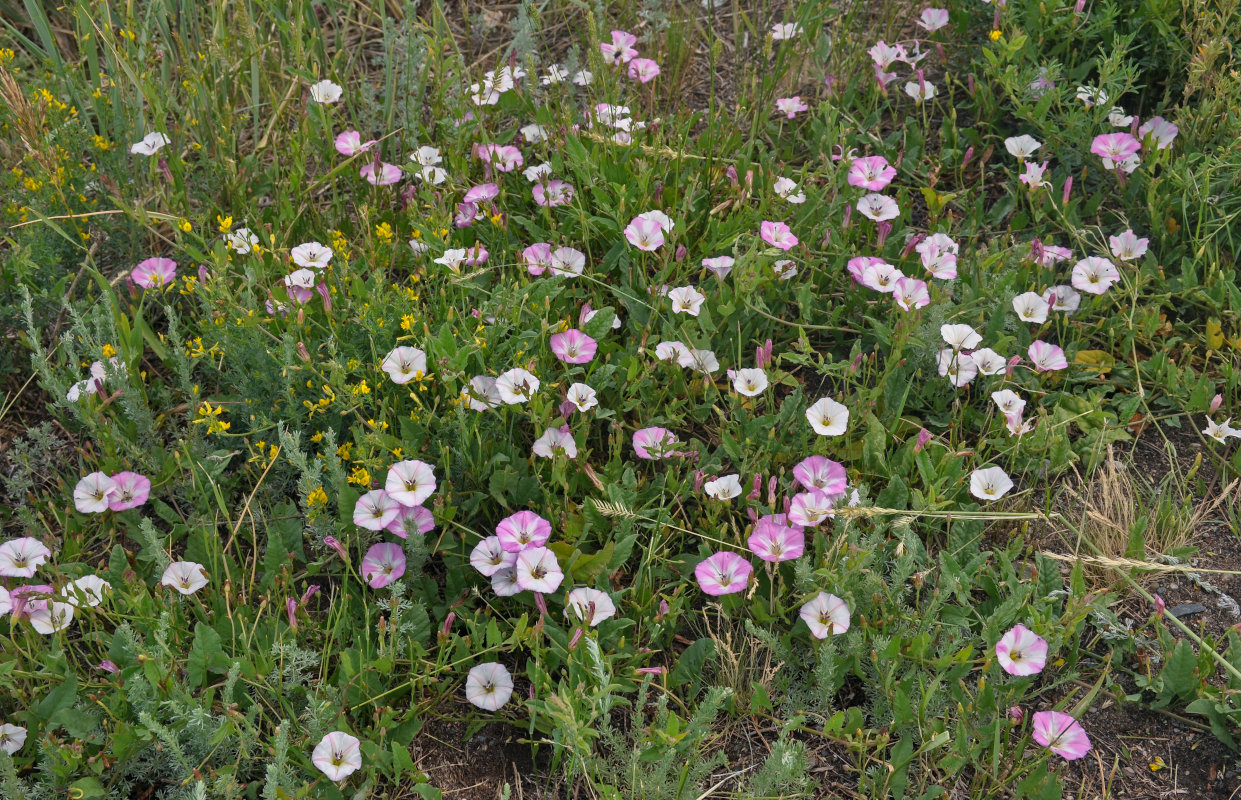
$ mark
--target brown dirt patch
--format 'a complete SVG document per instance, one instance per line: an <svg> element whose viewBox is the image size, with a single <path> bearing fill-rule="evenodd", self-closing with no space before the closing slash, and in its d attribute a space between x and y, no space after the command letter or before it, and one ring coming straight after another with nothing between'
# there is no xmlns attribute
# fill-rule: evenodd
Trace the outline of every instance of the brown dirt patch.
<svg viewBox="0 0 1241 800"><path fill-rule="evenodd" d="M429 778L431 785L441 790L445 800L494 800L501 797L505 784L511 786L511 800L556 800L563 796L562 789L532 757L530 745L519 740L523 738L520 729L501 723L489 723L472 736L467 736L470 727L466 722L444 719L429 720L411 745L411 755L417 767Z"/></svg>

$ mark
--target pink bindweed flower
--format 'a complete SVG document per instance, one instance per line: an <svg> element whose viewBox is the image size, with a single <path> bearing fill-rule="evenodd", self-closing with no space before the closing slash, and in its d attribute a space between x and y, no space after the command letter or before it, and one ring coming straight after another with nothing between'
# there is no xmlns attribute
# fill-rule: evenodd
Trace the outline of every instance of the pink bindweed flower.
<svg viewBox="0 0 1241 800"><path fill-rule="evenodd" d="M507 405L514 405L526 402L537 392L541 385L541 381L534 375L524 368L515 368L506 371L496 378L494 388L501 402Z"/></svg>
<svg viewBox="0 0 1241 800"><path fill-rule="evenodd" d="M361 565L361 574L372 588L379 589L389 585L404 575L406 566L406 558L400 546L393 543L382 542L372 545L364 556Z"/></svg>
<svg viewBox="0 0 1241 800"><path fill-rule="evenodd" d="M888 186L896 175L898 171L890 165L883 156L868 156L853 160L849 167L847 180L849 185L865 189L872 192L879 192Z"/></svg>
<svg viewBox="0 0 1241 800"><path fill-rule="evenodd" d="M852 259L847 263L847 268L853 278L861 285L872 290L890 294L894 292L897 282L905 276L897 268L880 258L863 256Z"/></svg>
<svg viewBox="0 0 1241 800"><path fill-rule="evenodd" d="M769 245L786 251L797 245L799 240L791 231L787 224L781 222L763 221L760 226L760 237Z"/></svg>
<svg viewBox="0 0 1241 800"><path fill-rule="evenodd" d="M1148 250L1149 239L1137 237L1132 230L1126 230L1118 236L1109 236L1109 244L1113 256L1122 261L1131 261L1142 257Z"/></svg>
<svg viewBox="0 0 1241 800"><path fill-rule="evenodd" d="M1092 141L1091 152L1103 158L1105 169L1115 169L1129 158L1137 154L1141 147L1140 141L1127 132L1097 135Z"/></svg>
<svg viewBox="0 0 1241 800"><path fill-rule="evenodd" d="M731 271L735 263L735 259L730 256L717 256L719 257L705 258L702 261L702 266L712 272L718 279L723 280Z"/></svg>
<svg viewBox="0 0 1241 800"><path fill-rule="evenodd" d="M902 45L889 45L880 40L868 50L876 69L885 70L897 62L906 60L906 51Z"/></svg>
<svg viewBox="0 0 1241 800"><path fill-rule="evenodd" d="M832 495L816 490L796 494L790 503L787 513L789 521L795 525L803 527L816 527L831 516L834 503Z"/></svg>
<svg viewBox="0 0 1241 800"><path fill-rule="evenodd" d="M135 284L145 289L155 289L168 287L175 281L177 264L172 259L157 257L152 257L141 262L132 270L131 277Z"/></svg>
<svg viewBox="0 0 1241 800"><path fill-rule="evenodd" d="M790 23L774 23L771 29L772 40L779 41L795 38L801 31L801 24L794 22Z"/></svg>
<svg viewBox="0 0 1241 800"><path fill-rule="evenodd" d="M1034 740L1067 760L1075 760L1084 756L1091 750L1092 746L1088 736L1082 727L1071 715L1056 711L1044 711L1033 714L1032 733Z"/></svg>
<svg viewBox="0 0 1241 800"><path fill-rule="evenodd" d="M1044 179L1044 175L1048 167L1049 162L1044 160L1041 164L1033 161L1027 161L1024 165L1024 173L1018 179L1032 191L1039 188L1051 188L1051 182Z"/></svg>
<svg viewBox="0 0 1241 800"><path fill-rule="evenodd" d="M720 596L744 591L753 572L753 568L747 560L738 554L728 551L720 551L699 563L695 569L695 576L702 591L710 596Z"/></svg>
<svg viewBox="0 0 1241 800"><path fill-rule="evenodd" d="M780 98L776 100L776 108L778 113L785 114L788 119L794 119L797 114L808 110L809 106L804 102L800 96L794 96L787 98Z"/></svg>
<svg viewBox="0 0 1241 800"><path fill-rule="evenodd" d="M740 496L742 490L739 475L735 474L729 474L707 481L703 485L703 492L712 499L725 502Z"/></svg>
<svg viewBox="0 0 1241 800"><path fill-rule="evenodd" d="M1072 286L1058 285L1045 290L1042 296L1050 305L1052 310L1070 314L1074 312L1080 307L1081 296Z"/></svg>
<svg viewBox="0 0 1241 800"><path fill-rule="evenodd" d="M343 132L335 137L334 142L335 149L343 156L350 157L369 150L376 142L376 140L371 140L364 143L359 132L355 130L350 130Z"/></svg>
<svg viewBox="0 0 1241 800"><path fill-rule="evenodd" d="M149 497L151 486L150 479L138 473L124 471L111 476L114 485L113 491L108 498L108 508L112 511L121 511L135 508L144 504Z"/></svg>
<svg viewBox="0 0 1241 800"><path fill-rule="evenodd" d="M431 532L435 527L434 515L430 510L422 506L402 506L397 515L387 526L385 530L403 539L408 538L409 533L413 532L422 535Z"/></svg>
<svg viewBox="0 0 1241 800"><path fill-rule="evenodd" d="M921 428L915 442L914 452L917 453L925 449L927 445L932 439L932 435L930 431L925 428Z"/></svg>
<svg viewBox="0 0 1241 800"><path fill-rule="evenodd" d="M1120 280L1120 274L1112 262L1104 258L1091 256L1077 262L1073 269L1071 282L1074 288L1089 294L1102 295L1115 283Z"/></svg>
<svg viewBox="0 0 1241 800"><path fill-rule="evenodd" d="M385 484L385 491L392 500L404 507L420 506L434 493L437 483L434 473L434 466L419 460L407 460L398 462L388 469ZM375 531L380 528L370 528Z"/></svg>
<svg viewBox="0 0 1241 800"><path fill-rule="evenodd" d="M402 505L384 490L373 490L359 497L355 504L353 520L359 527L374 531L381 531L396 517Z"/></svg>
<svg viewBox="0 0 1241 800"><path fill-rule="evenodd" d="M550 338L550 347L554 355L561 361L568 364L586 364L593 360L598 348L596 340L577 329L570 329L561 333L553 334Z"/></svg>
<svg viewBox="0 0 1241 800"><path fill-rule="evenodd" d="M398 346L386 354L380 365L381 370L387 374L394 384L403 385L417 379L421 379L427 372L426 353L420 349L407 346Z"/></svg>
<svg viewBox="0 0 1241 800"><path fill-rule="evenodd" d="M844 600L832 594L821 592L802 606L799 614L800 618L805 621L814 637L820 639L826 639L830 636L846 633L850 626L850 609Z"/></svg>
<svg viewBox="0 0 1241 800"><path fill-rule="evenodd" d="M1161 150L1169 148L1179 133L1179 127L1160 116L1155 116L1143 123L1138 129L1138 135L1144 143L1149 142L1154 142L1156 148Z"/></svg>
<svg viewBox="0 0 1241 800"><path fill-rule="evenodd" d="M479 146L475 152L480 160L501 172L510 172L523 166L524 160L521 152L517 147L510 145L499 145L490 143Z"/></svg>
<svg viewBox="0 0 1241 800"><path fill-rule="evenodd" d="M929 32L933 32L948 25L949 20L949 13L946 9L936 8L927 8L922 10L917 24Z"/></svg>
<svg viewBox="0 0 1241 800"><path fill-rule="evenodd" d="M73 494L75 506L78 511L84 513L101 513L108 510L110 501L116 490L116 483L112 478L101 472L93 472L81 478L74 488Z"/></svg>
<svg viewBox="0 0 1241 800"><path fill-rule="evenodd" d="M959 245L944 233L935 233L925 238L915 246L924 267L933 277L943 280L950 280L957 278L957 259L959 251Z"/></svg>
<svg viewBox="0 0 1241 800"><path fill-rule="evenodd" d="M563 581L564 575L554 553L548 548L539 546L526 549L518 553L515 566L517 586L524 591L533 591L540 594L548 594L555 591Z"/></svg>
<svg viewBox="0 0 1241 800"><path fill-rule="evenodd" d="M894 199L877 193L870 193L858 200L856 207L859 212L871 220L878 222L885 221L897 218L900 213L898 205Z"/></svg>
<svg viewBox="0 0 1241 800"><path fill-rule="evenodd" d="M342 781L362 766L362 759L359 739L339 730L326 734L312 752L312 763L330 780L336 782Z"/></svg>
<svg viewBox="0 0 1241 800"><path fill-rule="evenodd" d="M846 489L847 479L844 465L818 455L808 457L795 466L793 470L794 479L806 489L821 491L835 498L843 495Z"/></svg>
<svg viewBox="0 0 1241 800"><path fill-rule="evenodd" d="M633 446L637 457L648 460L656 460L668 457L674 454L673 447L678 443L675 434L665 428L659 427L648 427L636 431L633 435Z"/></svg>
<svg viewBox="0 0 1241 800"><path fill-rule="evenodd" d="M989 348L981 348L970 354L970 355L980 374L987 375L995 375L1005 371L1006 367L1006 362L1003 356Z"/></svg>
<svg viewBox="0 0 1241 800"><path fill-rule="evenodd" d="M375 161L364 165L360 171L360 176L373 186L388 186L396 183L401 179L402 173L398 166L384 162Z"/></svg>
<svg viewBox="0 0 1241 800"><path fill-rule="evenodd" d="M568 424L557 427L548 427L544 432L532 445L532 451L534 455L544 458L552 459L561 454L570 459L575 459L577 455L577 446ZM569 413L561 412L566 417L571 413L572 405L566 403L569 407Z"/></svg>
<svg viewBox="0 0 1241 800"><path fill-rule="evenodd" d="M788 517L784 514L774 514L761 517L747 541L748 548L762 560L775 563L798 558L804 553L805 539L802 526L789 524Z"/></svg>
<svg viewBox="0 0 1241 800"><path fill-rule="evenodd" d="M536 184L530 188L531 196L534 196L536 205L552 208L559 206L565 206L573 200L573 185L561 180L554 179L542 184Z"/></svg>
<svg viewBox="0 0 1241 800"><path fill-rule="evenodd" d="M1037 674L1044 669L1047 657L1048 645L1046 641L1025 627L1019 624L1008 631L995 646L995 651L999 664L1008 674L1022 677Z"/></svg>
<svg viewBox="0 0 1241 800"><path fill-rule="evenodd" d="M631 245L645 251L653 251L659 248L665 242L663 226L655 219L640 215L633 218L630 223L624 230L625 237Z"/></svg>
<svg viewBox="0 0 1241 800"><path fill-rule="evenodd" d="M923 281L907 277L901 277L896 282L892 294L897 305L907 312L927 306L930 302L930 298L927 284Z"/></svg>
<svg viewBox="0 0 1241 800"><path fill-rule="evenodd" d="M531 548L544 546L550 537L552 531L550 522L532 511L524 510L511 515L500 522L496 530L496 536L503 551L515 553Z"/></svg>
<svg viewBox="0 0 1241 800"><path fill-rule="evenodd" d="M492 577L502 570L509 569L515 566L517 553L506 551L497 536L490 536L482 540L473 548L470 558L470 564L485 577Z"/></svg>
<svg viewBox="0 0 1241 800"><path fill-rule="evenodd" d="M498 662L490 662L474 666L468 674L465 686L466 699L472 704L486 711L495 711L507 703L512 696L514 683L508 669Z"/></svg>
<svg viewBox="0 0 1241 800"><path fill-rule="evenodd" d="M605 61L614 66L624 63L629 63L638 55L638 51L632 46L637 43L637 36L621 30L612 30L611 35L611 42L600 43L600 49Z"/></svg>
<svg viewBox="0 0 1241 800"><path fill-rule="evenodd" d="M540 276L547 270L551 268L551 256L552 252L551 245L547 243L536 243L525 248L522 252L522 258L527 267L528 273L535 276Z"/></svg>
<svg viewBox="0 0 1241 800"><path fill-rule="evenodd" d="M753 397L762 393L768 387L768 380L764 370L757 368L746 368L738 370L728 370L727 375L731 379L734 390L745 397Z"/></svg>
<svg viewBox="0 0 1241 800"><path fill-rule="evenodd" d="M499 192L499 188L497 184L493 183L486 183L484 184L476 185L467 190L463 197L463 202L477 205L477 204L489 202L498 196Z"/></svg>
<svg viewBox="0 0 1241 800"><path fill-rule="evenodd" d="M628 70L628 74L629 78L637 80L641 83L648 83L660 74L661 70L657 62L647 58L636 58L629 63Z"/></svg>

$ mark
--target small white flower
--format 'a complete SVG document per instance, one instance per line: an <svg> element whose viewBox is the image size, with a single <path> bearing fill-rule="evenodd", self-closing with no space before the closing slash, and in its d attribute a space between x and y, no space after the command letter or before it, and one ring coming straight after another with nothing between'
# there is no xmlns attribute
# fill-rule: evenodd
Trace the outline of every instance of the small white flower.
<svg viewBox="0 0 1241 800"><path fill-rule="evenodd" d="M672 313L686 313L695 317L699 315L702 304L705 300L705 295L699 292L692 286L677 287L670 291L668 296L672 303Z"/></svg>
<svg viewBox="0 0 1241 800"><path fill-rule="evenodd" d="M825 397L820 399L808 408L805 414L807 419L816 433L823 436L838 436L846 432L849 416L848 408L830 398Z"/></svg>
<svg viewBox="0 0 1241 800"><path fill-rule="evenodd" d="M495 711L507 703L513 692L514 683L510 673L503 665L496 662L489 662L473 667L468 674L465 687L466 698L471 704L488 711Z"/></svg>
<svg viewBox="0 0 1241 800"><path fill-rule="evenodd" d="M169 137L165 134L161 132L153 132L147 134L142 140L131 145L130 152L137 155L151 156L170 143Z"/></svg>
<svg viewBox="0 0 1241 800"><path fill-rule="evenodd" d="M573 384L566 393L566 400L574 405L579 412L586 412L598 405L597 394L595 390L587 384L578 382Z"/></svg>
<svg viewBox="0 0 1241 800"><path fill-rule="evenodd" d="M310 93L311 97L315 102L323 104L331 104L339 101L343 95L343 91L342 87L329 80L325 79L310 86Z"/></svg>
<svg viewBox="0 0 1241 800"><path fill-rule="evenodd" d="M738 370L729 370L728 374L731 379L734 390L745 397L753 397L762 393L768 387L768 379L764 370L757 368L746 368Z"/></svg>
<svg viewBox="0 0 1241 800"><path fill-rule="evenodd" d="M1038 324L1046 322L1050 308L1049 304L1040 294L1030 291L1014 297L1012 305L1019 318L1023 321Z"/></svg>
<svg viewBox="0 0 1241 800"><path fill-rule="evenodd" d="M743 492L738 474L730 474L705 482L703 488L708 497L721 501L727 501L739 496Z"/></svg>
<svg viewBox="0 0 1241 800"><path fill-rule="evenodd" d="M972 350L982 342L982 337L971 326L963 324L946 324L941 326L940 330L943 341L955 350Z"/></svg>
<svg viewBox="0 0 1241 800"><path fill-rule="evenodd" d="M988 468L975 470L971 473L970 482L970 488L971 494L980 499L986 501L999 499L1012 489L1014 485L1010 477L999 467L990 467Z"/></svg>
<svg viewBox="0 0 1241 800"><path fill-rule="evenodd" d="M1020 159L1024 159L1028 157L1041 146L1041 143L1028 134L1015 137L1010 137L1005 140L1005 147L1011 155Z"/></svg>
<svg viewBox="0 0 1241 800"><path fill-rule="evenodd" d="M538 378L528 371L522 368L515 368L502 373L496 380L495 387L502 402L511 405L526 402L537 392L540 386L540 382Z"/></svg>

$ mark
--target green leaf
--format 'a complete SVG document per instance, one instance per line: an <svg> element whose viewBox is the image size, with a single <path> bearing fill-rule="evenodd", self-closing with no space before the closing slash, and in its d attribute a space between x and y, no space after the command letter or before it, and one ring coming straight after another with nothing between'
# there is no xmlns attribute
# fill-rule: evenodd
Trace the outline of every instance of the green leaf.
<svg viewBox="0 0 1241 800"><path fill-rule="evenodd" d="M221 651L222 641L220 636L215 630L205 623L200 622L195 625L195 637L187 662L187 680L193 687L200 687L205 684L209 666L213 656L222 655Z"/></svg>
<svg viewBox="0 0 1241 800"><path fill-rule="evenodd" d="M34 716L40 720L45 722L51 719L57 712L71 707L76 700L77 682L76 674L71 672L64 681L49 691L34 709Z"/></svg>
<svg viewBox="0 0 1241 800"><path fill-rule="evenodd" d="M1175 646L1160 675L1163 686L1163 695L1156 705L1167 705L1175 697L1182 698L1187 697L1194 693L1198 685L1196 673L1197 659L1192 647L1182 639Z"/></svg>
<svg viewBox="0 0 1241 800"><path fill-rule="evenodd" d="M701 679L704 664L715 655L715 641L710 638L701 638L688 647L681 655L676 666L669 677L669 684L674 687L684 685L695 680Z"/></svg>

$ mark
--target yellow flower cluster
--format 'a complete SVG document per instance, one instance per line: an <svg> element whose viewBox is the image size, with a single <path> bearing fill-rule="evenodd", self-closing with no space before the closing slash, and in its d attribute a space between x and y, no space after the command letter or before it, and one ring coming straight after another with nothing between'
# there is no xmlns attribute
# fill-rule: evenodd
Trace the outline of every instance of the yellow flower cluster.
<svg viewBox="0 0 1241 800"><path fill-rule="evenodd" d="M226 432L232 424L219 418L224 410L221 405L212 406L209 402L204 401L198 410L198 417L193 420L193 424L203 424L207 426L207 434L213 434Z"/></svg>

